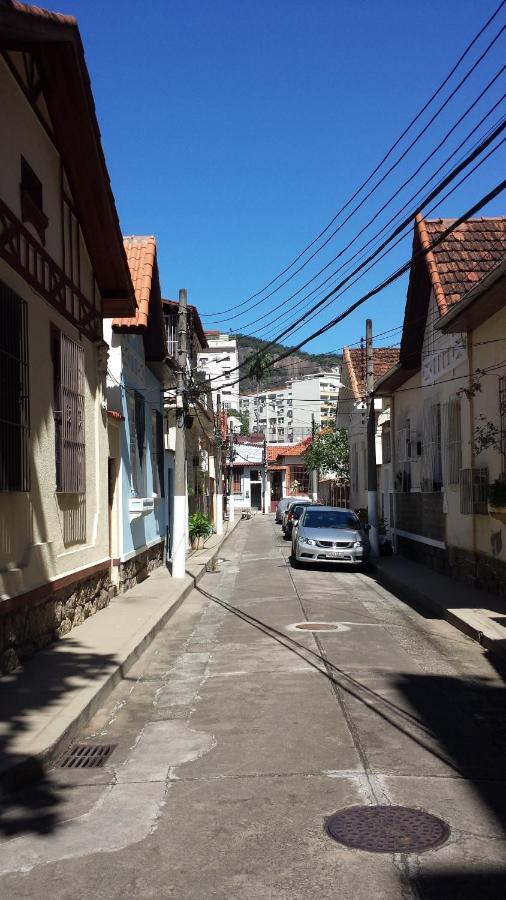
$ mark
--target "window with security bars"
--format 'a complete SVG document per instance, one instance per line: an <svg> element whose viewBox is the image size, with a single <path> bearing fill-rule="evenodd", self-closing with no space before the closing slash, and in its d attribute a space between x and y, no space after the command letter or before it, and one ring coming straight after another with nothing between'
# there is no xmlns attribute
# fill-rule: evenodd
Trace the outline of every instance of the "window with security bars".
<svg viewBox="0 0 506 900"><path fill-rule="evenodd" d="M500 450L503 470L503 472L506 464L506 376L500 376L498 380L499 382L499 397L500 431L499 435L500 441Z"/></svg>
<svg viewBox="0 0 506 900"><path fill-rule="evenodd" d="M460 481L460 473L462 466L462 441L461 418L461 401L459 397L451 397L447 403L441 405L442 420L443 450L442 456L443 466L443 480L446 485L458 485Z"/></svg>
<svg viewBox="0 0 506 900"><path fill-rule="evenodd" d="M69 338L54 326L51 332L54 388L55 456L56 480L56 491L63 493L85 493L85 439L84 350L81 345Z"/></svg>
<svg viewBox="0 0 506 900"><path fill-rule="evenodd" d="M425 401L423 413L423 432L421 489L426 492L435 492L440 491L443 483L441 441L442 432L441 419L441 404L430 399Z"/></svg>
<svg viewBox="0 0 506 900"><path fill-rule="evenodd" d="M241 481L243 473L243 467L235 467L233 470L233 493L241 493Z"/></svg>
<svg viewBox="0 0 506 900"><path fill-rule="evenodd" d="M161 498L165 496L164 485L164 448L163 425L163 416L158 410L152 412L151 422L152 430L152 462L153 484L153 492L158 494Z"/></svg>
<svg viewBox="0 0 506 900"><path fill-rule="evenodd" d="M290 470L290 488L293 493L299 492L306 493L309 489L310 472L304 466L293 466ZM297 484L297 488L293 486Z"/></svg>
<svg viewBox="0 0 506 900"><path fill-rule="evenodd" d="M128 392L127 397L128 419L129 450L130 462L130 479L131 491L135 496L139 496L139 489L140 485L139 474L138 449L138 441L136 423L136 406L134 392Z"/></svg>
<svg viewBox="0 0 506 900"><path fill-rule="evenodd" d="M460 512L466 515L479 514L486 515L488 511L487 497L488 491L488 472L486 468L467 468L460 471Z"/></svg>
<svg viewBox="0 0 506 900"><path fill-rule="evenodd" d="M0 491L13 491L26 492L30 490L30 440L27 305L17 294L0 281Z"/></svg>

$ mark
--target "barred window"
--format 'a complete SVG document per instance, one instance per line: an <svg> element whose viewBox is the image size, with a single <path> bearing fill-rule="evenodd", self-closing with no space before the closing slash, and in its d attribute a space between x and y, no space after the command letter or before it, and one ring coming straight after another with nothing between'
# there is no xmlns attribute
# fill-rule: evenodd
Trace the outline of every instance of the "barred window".
<svg viewBox="0 0 506 900"><path fill-rule="evenodd" d="M444 483L448 485L458 485L460 478L460 471L462 467L462 443L461 420L461 401L459 397L451 397L447 403L443 404L442 409L443 453Z"/></svg>
<svg viewBox="0 0 506 900"><path fill-rule="evenodd" d="M424 404L423 419L423 433L422 472L421 487L422 491L435 492L440 490L443 482L442 471L441 432L441 404L427 399Z"/></svg>
<svg viewBox="0 0 506 900"><path fill-rule="evenodd" d="M164 445L163 422L163 417L161 412L155 410L152 415L152 444L153 490L162 497L165 497L164 482Z"/></svg>
<svg viewBox="0 0 506 900"><path fill-rule="evenodd" d="M309 489L309 483L310 473L304 466L293 466L290 470L290 488L292 492L299 492L306 493ZM298 485L297 489L293 488L294 482Z"/></svg>
<svg viewBox="0 0 506 900"><path fill-rule="evenodd" d="M127 396L129 432L130 470L131 491L134 495L139 496L139 481L138 462L137 439L135 408L135 397L130 391Z"/></svg>
<svg viewBox="0 0 506 900"><path fill-rule="evenodd" d="M84 351L81 345L69 338L55 327L51 328L51 336L53 367L55 440L56 491L64 493L85 493L85 408L84 385Z"/></svg>
<svg viewBox="0 0 506 900"><path fill-rule="evenodd" d="M486 515L488 511L487 496L488 476L488 472L486 468L467 468L460 471L460 510L462 514L479 514Z"/></svg>
<svg viewBox="0 0 506 900"><path fill-rule="evenodd" d="M233 493L241 493L241 480L243 472L243 467L234 467L233 472Z"/></svg>
<svg viewBox="0 0 506 900"><path fill-rule="evenodd" d="M0 491L21 491L25 492L30 490L29 411L29 385L27 319L27 305L18 295L0 281Z"/></svg>

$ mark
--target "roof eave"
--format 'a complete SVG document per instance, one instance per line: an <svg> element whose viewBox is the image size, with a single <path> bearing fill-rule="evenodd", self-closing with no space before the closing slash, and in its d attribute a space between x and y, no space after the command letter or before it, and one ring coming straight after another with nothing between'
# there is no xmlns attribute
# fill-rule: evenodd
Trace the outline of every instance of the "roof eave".
<svg viewBox="0 0 506 900"><path fill-rule="evenodd" d="M442 317L438 321L435 325L435 329L448 333L460 333L473 330L497 312L504 308L506 276L506 256L501 263L483 277L478 284L474 287Z"/></svg>

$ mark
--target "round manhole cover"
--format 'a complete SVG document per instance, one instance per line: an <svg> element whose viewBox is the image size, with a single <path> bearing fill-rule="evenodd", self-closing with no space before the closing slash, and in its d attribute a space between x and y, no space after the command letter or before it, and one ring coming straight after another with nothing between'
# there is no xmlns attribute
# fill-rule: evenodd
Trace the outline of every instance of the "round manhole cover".
<svg viewBox="0 0 506 900"><path fill-rule="evenodd" d="M345 809L331 816L325 823L326 830L330 837L348 847L379 853L418 853L438 847L447 841L450 834L450 827L444 821L424 811L400 806L361 806Z"/></svg>
<svg viewBox="0 0 506 900"><path fill-rule="evenodd" d="M327 632L336 632L349 630L349 627L335 622L306 622L298 623L288 626L288 630L293 631Z"/></svg>

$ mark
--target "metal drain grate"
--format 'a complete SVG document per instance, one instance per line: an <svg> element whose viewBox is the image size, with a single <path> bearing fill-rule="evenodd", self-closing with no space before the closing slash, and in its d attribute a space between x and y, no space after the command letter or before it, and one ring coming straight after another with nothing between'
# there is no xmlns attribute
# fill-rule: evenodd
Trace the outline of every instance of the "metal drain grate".
<svg viewBox="0 0 506 900"><path fill-rule="evenodd" d="M326 821L325 828L330 837L348 847L379 853L418 853L441 846L449 838L450 828L444 821L424 811L400 806L363 806L348 808L333 815Z"/></svg>
<svg viewBox="0 0 506 900"><path fill-rule="evenodd" d="M92 745L80 744L75 746L65 753L58 764L58 767L63 768L83 769L96 768L102 767L117 745L113 744Z"/></svg>

